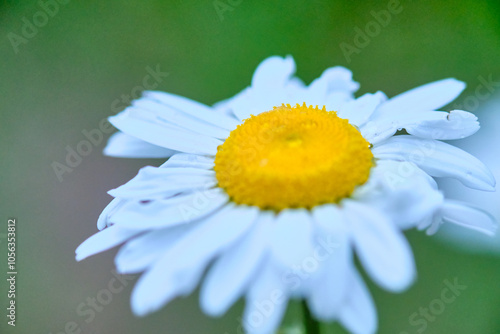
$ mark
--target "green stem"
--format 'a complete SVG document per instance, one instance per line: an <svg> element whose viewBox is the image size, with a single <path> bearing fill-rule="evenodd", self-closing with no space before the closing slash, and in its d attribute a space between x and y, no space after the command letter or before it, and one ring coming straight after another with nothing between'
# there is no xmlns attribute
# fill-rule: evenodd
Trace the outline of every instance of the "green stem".
<svg viewBox="0 0 500 334"><path fill-rule="evenodd" d="M303 316L305 331L306 334L320 334L320 323L312 317L312 316L305 301L302 301Z"/></svg>

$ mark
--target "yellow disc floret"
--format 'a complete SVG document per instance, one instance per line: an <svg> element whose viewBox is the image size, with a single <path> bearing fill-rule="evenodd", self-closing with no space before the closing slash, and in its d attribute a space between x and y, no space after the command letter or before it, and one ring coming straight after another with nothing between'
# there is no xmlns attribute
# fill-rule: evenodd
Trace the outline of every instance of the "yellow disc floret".
<svg viewBox="0 0 500 334"><path fill-rule="evenodd" d="M335 112L306 106L283 105L249 118L236 128L219 148L215 158L215 171L219 186L224 189L235 203L258 206L263 209L281 210L287 208L311 208L319 204L334 203L350 195L357 186L366 182L373 164L373 156L370 149L370 144L364 139L359 131L345 119L339 118Z"/></svg>

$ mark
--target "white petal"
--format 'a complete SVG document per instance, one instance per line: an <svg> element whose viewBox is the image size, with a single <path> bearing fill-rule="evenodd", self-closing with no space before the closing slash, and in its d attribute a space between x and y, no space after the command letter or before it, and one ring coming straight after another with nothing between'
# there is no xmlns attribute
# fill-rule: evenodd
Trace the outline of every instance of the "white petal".
<svg viewBox="0 0 500 334"><path fill-rule="evenodd" d="M203 311L208 314L214 316L219 316L225 313L230 306L242 295L247 285L262 261L262 257L267 249L270 224L273 218L271 212L263 212L255 223L255 225L241 241L227 250L215 263L209 271L204 281L200 294L200 301Z"/></svg>
<svg viewBox="0 0 500 334"><path fill-rule="evenodd" d="M305 209L285 209L279 213L274 226L271 247L273 254L278 261L286 268L296 265L300 265L305 258L313 255L312 232L313 232L310 214Z"/></svg>
<svg viewBox="0 0 500 334"><path fill-rule="evenodd" d="M313 287L308 298L308 305L312 313L318 320L325 321L332 321L337 317L345 297L350 277L348 274L352 260L350 243L347 230L344 219L341 214L339 209L333 205L322 205L314 208L313 215L314 221L318 224L319 238L316 248L317 259L320 265L318 278Z"/></svg>
<svg viewBox="0 0 500 334"><path fill-rule="evenodd" d="M393 220L400 228L405 229L413 227L420 221L426 217L432 214L441 207L444 198L441 192L437 190L436 182L433 179L414 164L409 162L401 162L385 160L380 160L377 164L371 171L370 182L378 184L364 192L361 186L353 197L378 209Z"/></svg>
<svg viewBox="0 0 500 334"><path fill-rule="evenodd" d="M213 169L214 165L214 159L210 157L206 157L204 156L191 154L181 153L177 153L168 159L161 167L188 167L204 169Z"/></svg>
<svg viewBox="0 0 500 334"><path fill-rule="evenodd" d="M160 168L148 166L140 169L138 175L123 185L108 192L111 196L130 199L148 200L152 199L168 197L186 191L192 191L214 187L217 183L214 171L188 167L180 168Z"/></svg>
<svg viewBox="0 0 500 334"><path fill-rule="evenodd" d="M467 203L450 200L446 200L443 205L441 213L444 221L452 223L470 229L478 231L491 236L495 235L498 228L498 224L493 216L487 212L478 208L472 206Z"/></svg>
<svg viewBox="0 0 500 334"><path fill-rule="evenodd" d="M367 123L361 130L365 139L372 143L377 143L392 136L399 130L404 129L410 134L422 138L446 140L461 139L470 136L479 130L479 124L477 121L477 117L472 114L465 111L458 110L454 110L450 112L428 111L423 111L411 113L402 113L391 118L383 118Z"/></svg>
<svg viewBox="0 0 500 334"><path fill-rule="evenodd" d="M482 161L487 166L488 166L497 180L500 178L500 157L498 153L498 143L500 143L500 114L498 111L500 108L500 99L496 98L484 103L484 108L478 111L481 122L481 130L475 135L457 142L453 142L453 144L472 154ZM470 230L454 224L443 224L440 228L440 230L436 237L462 250L467 252L498 255L500 252L500 232L493 238L482 233L475 233ZM469 203L491 213L495 218L497 222L500 221L500 193L497 188L496 192L485 192L467 188L455 180L451 179L438 179L440 187L444 192L446 197Z"/></svg>
<svg viewBox="0 0 500 334"><path fill-rule="evenodd" d="M242 110L247 109L253 105L259 97L258 96L254 98L252 89L249 86L231 98L218 102L212 106L218 110L218 111L236 117L234 110L238 110L237 106L241 107ZM285 101L290 104L293 104L305 101L303 97L305 92L305 85L298 77L291 77L285 84L284 91L286 98L280 98L276 100L276 103L280 104ZM274 106L274 102L266 108L270 110ZM256 114L267 110L257 110ZM272 94L275 95L274 89ZM280 91L280 94L284 93Z"/></svg>
<svg viewBox="0 0 500 334"><path fill-rule="evenodd" d="M346 104L353 100L353 95L345 92L334 92L329 94L326 98L324 105L328 111L334 111L341 110L345 104Z"/></svg>
<svg viewBox="0 0 500 334"><path fill-rule="evenodd" d="M340 319L339 319L343 326L347 328L352 334L371 334L376 332L377 328L377 315L375 305L367 288L358 273L353 270L351 289L346 293L349 297L348 301L341 310Z"/></svg>
<svg viewBox="0 0 500 334"><path fill-rule="evenodd" d="M405 229L411 228L413 227L428 215L431 214L439 208L442 203L444 198L441 192L427 188L424 184L418 184L416 183L414 188L409 187L401 188L396 191L389 193L385 200L379 200L378 205L379 209L392 219L400 228Z"/></svg>
<svg viewBox="0 0 500 334"><path fill-rule="evenodd" d="M417 228L420 231L424 230L428 228L427 233L427 235L431 235L435 233L441 224L442 222L442 218L438 211L432 215L430 215L418 223Z"/></svg>
<svg viewBox="0 0 500 334"><path fill-rule="evenodd" d="M360 261L367 272L376 283L387 290L398 292L407 288L413 281L415 277L415 266L410 246L401 232L392 224L388 218L370 207L353 201L343 201L345 213L350 222L353 241Z"/></svg>
<svg viewBox="0 0 500 334"><path fill-rule="evenodd" d="M169 157L176 153L175 151L152 144L121 132L117 132L111 136L104 150L104 154L112 157L135 158L162 158Z"/></svg>
<svg viewBox="0 0 500 334"><path fill-rule="evenodd" d="M436 110L446 105L455 99L465 89L466 84L453 78L446 79L430 83L413 89L396 96L390 99L378 108L377 113L378 117L390 117L402 113L411 113L415 111L430 110Z"/></svg>
<svg viewBox="0 0 500 334"><path fill-rule="evenodd" d="M423 116L421 121L416 121L412 124L405 125L404 127L409 134L419 137L424 138L445 140L460 139L467 137L477 132L480 127L476 116L468 112L460 110L452 110L451 112L445 113L433 112L434 119L425 120Z"/></svg>
<svg viewBox="0 0 500 334"><path fill-rule="evenodd" d="M312 213L314 221L318 228L328 234L335 235L337 232L343 234L346 230L346 222L342 210L340 210L338 206L333 204L325 204L313 208Z"/></svg>
<svg viewBox="0 0 500 334"><path fill-rule="evenodd" d="M169 106L199 119L230 131L236 128L239 123L236 119L216 112L210 107L199 102L180 96L170 93L155 91L144 91L144 97L155 100L167 106Z"/></svg>
<svg viewBox="0 0 500 334"><path fill-rule="evenodd" d="M323 72L321 76L312 82L307 89L307 100L305 101L307 105L317 105L321 107L325 105L328 110L337 110L339 104L353 99L353 94L359 87L359 83L352 81L352 72L345 68L340 66L329 68Z"/></svg>
<svg viewBox="0 0 500 334"><path fill-rule="evenodd" d="M305 88L306 87L303 81L299 78L295 77L291 77L289 81L287 83L288 88L291 89L295 90L298 92Z"/></svg>
<svg viewBox="0 0 500 334"><path fill-rule="evenodd" d="M161 228L186 223L200 219L210 214L228 202L229 198L220 188L215 188L209 190L199 191L190 194L177 196L163 200L155 200L146 203L136 202L129 202L119 211L112 217L112 221L119 226L129 228L142 230L153 228Z"/></svg>
<svg viewBox="0 0 500 334"><path fill-rule="evenodd" d="M109 120L114 126L125 133L150 143L156 145L178 151L189 153L207 155L215 155L217 151L217 147L222 144L222 141L189 131L180 129L157 122L152 122L151 120L141 119L139 115L130 113L129 111L125 111L117 115L110 117Z"/></svg>
<svg viewBox="0 0 500 334"><path fill-rule="evenodd" d="M114 247L120 244L141 232L137 230L132 230L121 228L117 226L111 226L97 233L90 237L81 244L76 250L76 260L79 261L89 256L96 254Z"/></svg>
<svg viewBox="0 0 500 334"><path fill-rule="evenodd" d="M143 98L133 101L132 106L126 109L132 111L150 113L154 115L159 121L175 125L187 130L211 137L223 139L229 137L229 131L218 126L207 122L197 117L188 114L184 112L160 103L160 102L144 96ZM213 109L210 113L214 113Z"/></svg>
<svg viewBox="0 0 500 334"><path fill-rule="evenodd" d="M231 107L234 113L241 121L253 115L257 115L263 112L271 110L276 106L280 106L284 103L293 104L297 102L296 98L297 88L296 81L291 82L291 77L295 71L295 64L291 56L284 58L273 56L263 61L257 68L253 77L251 86L239 93L231 102ZM296 93L291 95L291 92Z"/></svg>
<svg viewBox="0 0 500 334"><path fill-rule="evenodd" d="M212 105L212 108L226 115L234 115L232 111L231 104L234 99L238 97L238 95L242 93L243 92L241 92L231 97L217 102Z"/></svg>
<svg viewBox="0 0 500 334"><path fill-rule="evenodd" d="M175 245L176 241L184 237L191 229L193 225L181 225L158 230L154 230L143 234L129 241L121 247L115 258L115 264L118 272L128 274L137 273L145 270L152 266L166 251Z"/></svg>
<svg viewBox="0 0 500 334"><path fill-rule="evenodd" d="M270 110L275 106L275 101L271 98L275 98L275 94L269 94L267 99L263 102L257 95L251 87L247 87L242 91L235 96L230 102L230 106L232 111L238 119L242 121L248 118L252 115L257 115L262 112ZM283 102L276 101L278 104ZM275 88L272 92L275 93Z"/></svg>
<svg viewBox="0 0 500 334"><path fill-rule="evenodd" d="M217 214L213 215L198 225L194 226L192 230L176 242L151 269L141 276L132 293L132 310L137 315L142 316L158 309L176 297L190 294L195 288L206 266L211 259L238 239L246 232L257 216L258 209L250 207L228 205Z"/></svg>
<svg viewBox="0 0 500 334"><path fill-rule="evenodd" d="M486 166L473 156L460 149L445 143L434 140L425 139L421 139L406 135L400 135L389 139L379 145L374 146L372 150L375 157L381 159L389 159L399 161L409 161L413 162L430 175L436 177L452 177L457 179L465 185L472 188L489 191L494 191L495 180L493 176Z"/></svg>
<svg viewBox="0 0 500 334"><path fill-rule="evenodd" d="M124 205L127 203L127 200L122 199L118 198L114 198L105 208L101 213L98 219L97 223L97 227L100 231L101 230L110 225L109 218Z"/></svg>
<svg viewBox="0 0 500 334"><path fill-rule="evenodd" d="M401 188L389 194L385 199L380 201L378 207L396 223L401 228L406 229L414 226L428 215L432 213L439 208L442 203L444 198L441 192L429 188L424 184L419 184L415 183L415 188L407 187Z"/></svg>
<svg viewBox="0 0 500 334"><path fill-rule="evenodd" d="M282 286L281 278L279 273L270 260L266 265L263 270L252 284L249 292L246 297L246 304L243 319L244 328L246 333L251 334L269 334L274 333L278 329L287 307L289 296L286 290Z"/></svg>
<svg viewBox="0 0 500 334"><path fill-rule="evenodd" d="M184 254L177 265L183 268L189 268L199 261L199 257L210 257L227 248L246 233L258 217L259 209L255 207L229 204L221 211L209 217L202 223L193 227L193 228L171 251L171 255Z"/></svg>
<svg viewBox="0 0 500 334"><path fill-rule="evenodd" d="M292 56L288 56L284 58L277 56L273 56L266 59L259 64L252 78L252 88L264 91L265 90L272 90L276 88L276 86L283 86L295 72L295 63Z"/></svg>
<svg viewBox="0 0 500 334"><path fill-rule="evenodd" d="M359 127L365 124L380 103L384 102L387 98L383 92L378 92L374 94L366 94L354 100L345 103L342 107L338 112L339 117L343 118L348 119L350 123Z"/></svg>

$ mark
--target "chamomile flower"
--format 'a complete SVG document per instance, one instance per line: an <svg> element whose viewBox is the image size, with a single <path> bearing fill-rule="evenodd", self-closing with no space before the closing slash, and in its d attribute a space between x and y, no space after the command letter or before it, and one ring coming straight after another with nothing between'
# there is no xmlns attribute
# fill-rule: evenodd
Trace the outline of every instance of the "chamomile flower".
<svg viewBox="0 0 500 334"><path fill-rule="evenodd" d="M411 249L401 231L415 227L434 231L444 220L490 233L496 229L490 215L459 202L446 200L438 188L434 178L451 177L472 188L491 191L495 184L493 176L481 162L464 151L441 141L468 137L479 129L477 118L464 110L436 111L458 96L466 85L454 79L447 79L422 86L389 99L381 92L353 97L360 85L353 81L351 72L341 67L330 68L308 86L293 76L295 65L292 58L270 57L258 66L250 86L235 96L211 107L170 93L148 91L123 112L110 118L110 122L121 131L111 137L105 153L112 156L129 157L164 157L169 159L160 167L145 167L129 182L109 192L114 198L99 217L98 226L102 231L86 240L76 251L78 260L124 243L115 259L118 271L125 273L143 273L132 291L131 303L134 314L141 316L157 310L176 297L190 294L201 283L200 304L205 313L220 317L240 297L245 297L246 305L242 323L248 333L273 333L279 326L289 300L295 298L305 300L313 316L320 321L339 321L352 333L374 333L377 327L376 308L353 262L354 253L369 277L386 291L401 292L412 284L416 271Z"/></svg>

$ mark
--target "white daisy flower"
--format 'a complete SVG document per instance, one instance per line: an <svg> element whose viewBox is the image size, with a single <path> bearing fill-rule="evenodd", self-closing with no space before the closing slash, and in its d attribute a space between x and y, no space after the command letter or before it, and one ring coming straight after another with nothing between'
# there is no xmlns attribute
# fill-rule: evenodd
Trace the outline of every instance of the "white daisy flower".
<svg viewBox="0 0 500 334"><path fill-rule="evenodd" d="M308 86L293 76L296 67L292 58L270 57L258 66L250 86L235 96L212 107L169 93L147 91L127 109L109 121L121 131L111 137L105 153L112 156L129 157L169 157L161 167L144 167L136 177L109 193L115 198L102 213L98 221L100 232L86 240L76 251L77 261L124 243L115 260L118 271L125 273L143 273L133 290L131 303L134 314L141 316L159 309L174 298L192 293L201 280L200 304L205 313L219 317L242 296L247 301L242 323L247 333L273 333L279 326L289 300L296 297L305 300L313 316L320 321L338 321L352 333L374 333L377 327L377 316L373 301L353 262L353 252L370 278L384 289L398 293L409 287L415 278L416 271L411 249L401 230L415 227L436 229L443 220L489 233L494 233L495 224L490 216L465 204L445 199L433 178L452 177L471 188L494 191L495 180L488 169L478 160L464 151L441 141L468 137L479 129L477 118L464 110L436 111L457 97L466 85L454 79L447 79L422 86L389 99L381 92L353 97L359 85L353 81L351 72L343 67L330 68Z"/></svg>

